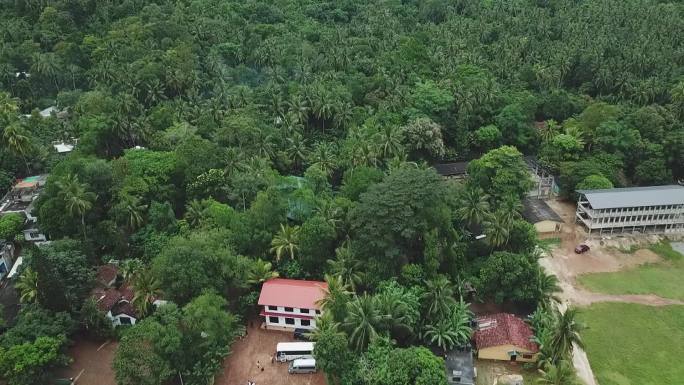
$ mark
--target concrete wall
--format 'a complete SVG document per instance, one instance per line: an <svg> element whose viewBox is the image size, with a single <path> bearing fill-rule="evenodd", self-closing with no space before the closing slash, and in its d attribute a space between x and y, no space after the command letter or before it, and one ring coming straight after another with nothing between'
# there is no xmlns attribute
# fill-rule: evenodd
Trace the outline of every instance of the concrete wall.
<svg viewBox="0 0 684 385"><path fill-rule="evenodd" d="M533 354L528 350L517 347L513 345L501 345L482 349L478 350L478 357L481 359L486 359L506 361L511 361L511 356L507 353L511 351L518 352L516 360L518 362L535 362L537 359L537 354ZM532 358L523 358L523 354L532 354Z"/></svg>

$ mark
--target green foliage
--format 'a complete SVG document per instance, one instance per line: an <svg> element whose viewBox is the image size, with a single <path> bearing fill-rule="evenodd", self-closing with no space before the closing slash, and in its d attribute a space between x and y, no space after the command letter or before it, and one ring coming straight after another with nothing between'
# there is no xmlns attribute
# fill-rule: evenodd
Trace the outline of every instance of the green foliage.
<svg viewBox="0 0 684 385"><path fill-rule="evenodd" d="M221 366L222 359L229 353L228 347L235 337L242 332L235 317L225 310L227 302L221 297L212 293L205 293L197 297L181 309L173 305L164 305L151 316L125 332L116 354L113 365L118 384L162 384L174 375L180 375L190 383L206 383Z"/></svg>
<svg viewBox="0 0 684 385"><path fill-rule="evenodd" d="M0 338L0 346L7 348L13 346L31 342L42 336L61 338L69 335L75 330L75 324L68 314L64 312L54 313L48 310L42 308L37 305L24 305L18 315L15 325L4 333Z"/></svg>
<svg viewBox="0 0 684 385"><path fill-rule="evenodd" d="M470 176L469 183L486 191L489 196L496 201L500 201L507 197L515 197L522 199L532 187L532 183L526 166L523 160L522 155L515 147L507 146L502 146L487 153L480 158L471 162L468 167L468 172Z"/></svg>
<svg viewBox="0 0 684 385"><path fill-rule="evenodd" d="M54 242L47 246L40 248L35 248L31 251L30 262L31 269L37 273L37 301L46 308L55 311L66 311L77 312L92 287L94 279L94 273L87 258L82 251L82 245L75 241L63 240Z"/></svg>
<svg viewBox="0 0 684 385"><path fill-rule="evenodd" d="M20 233L24 225L25 219L21 214L14 213L10 213L0 217L0 240L6 240L13 241L16 236Z"/></svg>
<svg viewBox="0 0 684 385"><path fill-rule="evenodd" d="M536 273L538 269L536 258L528 254L518 254L507 252L495 252L485 260L479 273L478 280L478 295L492 298L498 303L508 300L530 302L538 299L536 293Z"/></svg>
<svg viewBox="0 0 684 385"><path fill-rule="evenodd" d="M379 340L377 344L371 346L362 366L360 376L365 379L365 384L381 384L385 385L396 384L406 385L411 384L421 385L436 384L446 384L446 376L443 359L436 356L425 347L414 347L402 349L390 347L386 341Z"/></svg>
<svg viewBox="0 0 684 385"><path fill-rule="evenodd" d="M500 146L502 138L502 134L498 127L494 125L488 125L478 128L475 132L475 141L480 149L484 151L487 151Z"/></svg>
<svg viewBox="0 0 684 385"><path fill-rule="evenodd" d="M615 186L619 186L619 171L623 164L617 157L608 155L602 155L583 159L577 162L565 162L560 165L560 183L562 190L562 194L567 197L577 198L575 192L577 184L590 175L599 175L608 179Z"/></svg>
<svg viewBox="0 0 684 385"><path fill-rule="evenodd" d="M362 166L347 170L344 174L343 181L341 188L341 192L343 195L351 200L355 201L359 199L362 193L366 192L371 185L380 182L384 176L381 170L371 167Z"/></svg>
<svg viewBox="0 0 684 385"><path fill-rule="evenodd" d="M48 379L51 369L67 364L70 360L60 351L64 343L63 339L43 336L38 338L34 341L12 346L8 349L0 348L0 370L3 378L7 380L9 385L31 385L39 383L45 383Z"/></svg>
<svg viewBox="0 0 684 385"><path fill-rule="evenodd" d="M305 221L301 227L298 235L299 251L299 258L305 270L314 273L320 273L324 267L325 262L334 252L337 235L334 226L319 214Z"/></svg>
<svg viewBox="0 0 684 385"><path fill-rule="evenodd" d="M354 235L359 242L358 247L363 257L368 259L368 263L373 263L372 269L382 277L398 272L402 265L416 259L422 249L421 240L428 231L434 228L449 229L449 210L447 206L447 193L443 184L434 171L405 167L392 172L380 183L371 186L367 193L362 194L360 202L350 213Z"/></svg>
<svg viewBox="0 0 684 385"><path fill-rule="evenodd" d="M168 243L152 261L152 268L167 298L179 304L185 304L206 289L212 289L223 294L228 288L243 287L246 283L246 273L249 268L249 262L245 257L236 256L228 242L227 234L223 231L203 231L177 236L170 239Z"/></svg>
<svg viewBox="0 0 684 385"><path fill-rule="evenodd" d="M454 102L454 98L449 91L442 88L439 85L429 79L428 81L416 83L414 88L410 96L413 107L420 113L430 116L439 114L447 110L452 104Z"/></svg>
<svg viewBox="0 0 684 385"><path fill-rule="evenodd" d="M95 299L89 297L84 303L80 310L80 321L88 336L95 339L105 340L105 339L113 337L114 332L111 320L109 320L103 312L98 309Z"/></svg>
<svg viewBox="0 0 684 385"><path fill-rule="evenodd" d="M576 185L576 189L580 190L605 189L610 189L614 187L611 181L605 177L601 175L589 175Z"/></svg>
<svg viewBox="0 0 684 385"><path fill-rule="evenodd" d="M25 303L36 300L55 309L79 310L87 290L84 271L105 257L150 262L153 274L138 282L138 306L145 307L151 294L160 288L182 306L209 289L231 298L231 307L251 304L247 289L274 274L272 263L286 277L315 278L324 273L336 275L337 291L328 301L337 324L346 319L350 290L367 293L379 318L373 325L379 337L390 336L402 346L419 341L427 326L447 332L451 305L440 310L441 324L416 317L416 301L440 273L449 275L460 293L465 279L478 285L484 295L500 300L543 302L553 293L553 280L536 269L534 229L520 218L520 201L532 186L521 154L536 156L556 174L565 198L574 198L576 187L666 184L684 177L684 88L678 31L683 30L681 3L605 0L590 2L394 1L220 2L72 2L58 0L47 2L8 2L0 12L0 89L0 169L0 191L29 174L51 174L34 208L40 227L53 240L83 238L83 252L59 251L37 256L17 283ZM181 362L185 383L206 383L223 354L220 348L204 351L191 370L183 357L172 357L144 341L123 346L120 383L159 383L177 374L176 361ZM382 363L383 377L362 376L371 358L363 357L335 370L338 381L361 384L443 382L443 368L439 378ZM443 180L425 167L437 159L472 160L465 189ZM183 310L164 310L150 328L172 347L195 330L165 326L181 323ZM78 137L74 153L56 154L52 142ZM401 363L415 354L387 348ZM37 112L54 104L60 112L44 118ZM407 287L387 285L384 280L397 277ZM137 367L133 358L149 351ZM486 240L474 241L471 236L485 233Z"/></svg>

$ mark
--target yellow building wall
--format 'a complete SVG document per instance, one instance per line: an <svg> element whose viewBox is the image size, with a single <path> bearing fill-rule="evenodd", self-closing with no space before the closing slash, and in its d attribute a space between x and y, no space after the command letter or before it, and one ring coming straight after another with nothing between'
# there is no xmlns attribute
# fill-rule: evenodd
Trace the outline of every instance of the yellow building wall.
<svg viewBox="0 0 684 385"><path fill-rule="evenodd" d="M509 351L514 351L518 352L516 361L521 362L535 362L537 359L537 354L534 354L532 358L526 359L521 356L524 354L531 354L531 351L512 345L501 345L478 350L478 357L481 359L488 359L495 360L510 361L510 357L508 354Z"/></svg>
<svg viewBox="0 0 684 385"><path fill-rule="evenodd" d="M557 231L556 230L556 226L560 223L554 221L546 220L548 221L543 221L535 223L534 226L538 233L549 233Z"/></svg>

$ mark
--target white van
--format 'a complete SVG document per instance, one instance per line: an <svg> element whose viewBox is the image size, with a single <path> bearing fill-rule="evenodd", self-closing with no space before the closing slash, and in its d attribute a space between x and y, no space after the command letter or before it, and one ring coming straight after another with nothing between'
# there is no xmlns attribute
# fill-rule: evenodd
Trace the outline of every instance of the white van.
<svg viewBox="0 0 684 385"><path fill-rule="evenodd" d="M290 363L288 369L288 373L293 374L303 374L314 373L317 371L316 366L316 359L296 359Z"/></svg>
<svg viewBox="0 0 684 385"><path fill-rule="evenodd" d="M280 362L284 362L299 359L312 359L315 343L311 342L282 342L277 344L276 351L277 360Z"/></svg>

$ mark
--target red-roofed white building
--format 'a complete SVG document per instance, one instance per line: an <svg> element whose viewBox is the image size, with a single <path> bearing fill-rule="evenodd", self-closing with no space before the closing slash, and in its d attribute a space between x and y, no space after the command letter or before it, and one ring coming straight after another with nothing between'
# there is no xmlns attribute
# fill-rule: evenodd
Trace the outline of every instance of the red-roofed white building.
<svg viewBox="0 0 684 385"><path fill-rule="evenodd" d="M318 303L327 294L327 282L276 278L267 281L263 284L259 299L258 305L263 307L260 315L264 317L266 328L303 329L315 329L316 325L315 317L321 314L321 309Z"/></svg>
<svg viewBox="0 0 684 385"><path fill-rule="evenodd" d="M533 340L534 335L530 327L521 319L509 313L499 313L477 318L478 327L474 334L474 338L478 351L478 358L485 359L512 361L535 362L537 358L539 350L537 345Z"/></svg>

